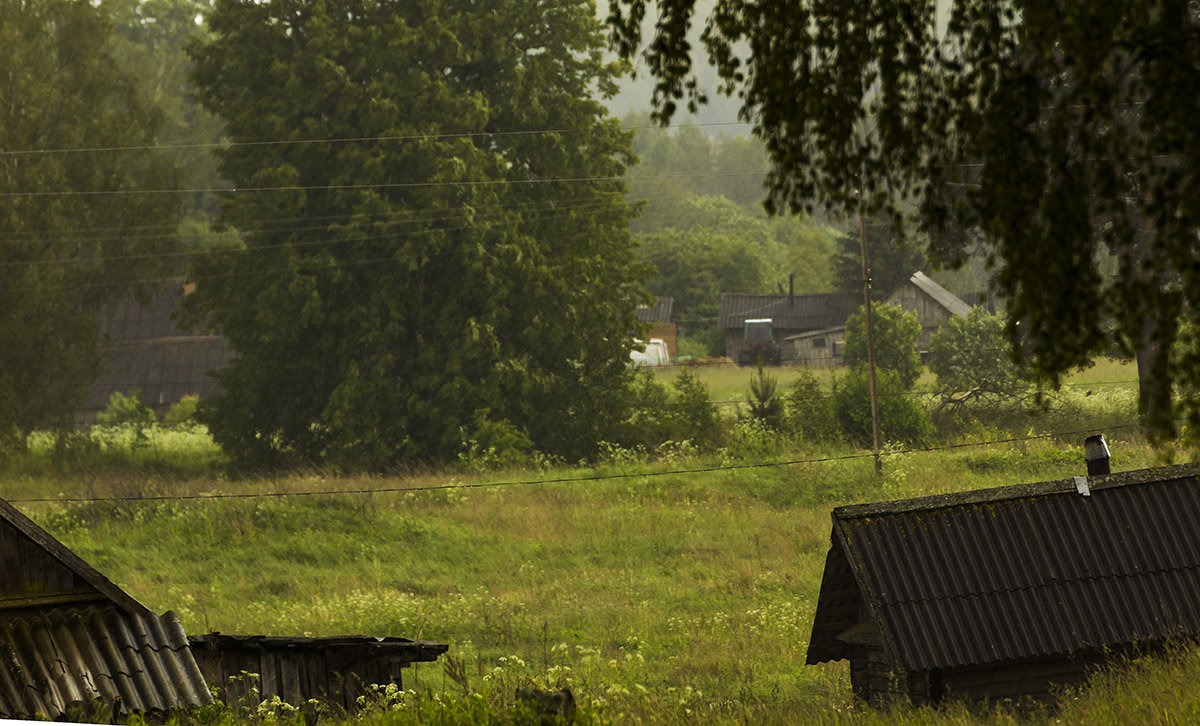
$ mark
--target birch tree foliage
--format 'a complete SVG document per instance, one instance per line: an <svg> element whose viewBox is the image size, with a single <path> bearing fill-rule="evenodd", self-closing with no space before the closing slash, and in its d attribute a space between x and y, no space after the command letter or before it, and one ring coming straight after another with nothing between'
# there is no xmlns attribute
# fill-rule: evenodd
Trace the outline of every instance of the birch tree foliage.
<svg viewBox="0 0 1200 726"><path fill-rule="evenodd" d="M861 191L867 212L917 209L918 228L930 235L930 256L940 265L960 264L977 239L993 263L999 292L1007 299L1008 335L1023 338L1035 372L1049 384L1113 346L1138 356L1144 419L1158 435L1174 431L1173 392L1182 393L1185 414L1200 424L1200 355L1190 334L1177 346L1180 321L1194 318L1200 307L1200 179L1200 25L1195 4L1184 0L1134 0L1118 3L1074 3L1003 0L911 0L881 3L868 0L717 1L705 18L697 15L695 0L610 0L611 40L626 59L642 54L656 82L653 101L659 121L670 118L679 104L700 105L709 91L738 96L742 114L767 147L772 163L767 204L771 210L824 208L834 215L856 213ZM718 89L702 89L695 83L688 38L693 27L702 27L701 42L723 81Z"/></svg>

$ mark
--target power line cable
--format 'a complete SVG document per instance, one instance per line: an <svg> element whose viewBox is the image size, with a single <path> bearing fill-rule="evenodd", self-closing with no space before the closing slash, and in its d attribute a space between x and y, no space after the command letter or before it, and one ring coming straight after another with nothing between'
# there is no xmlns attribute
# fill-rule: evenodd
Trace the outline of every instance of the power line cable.
<svg viewBox="0 0 1200 726"><path fill-rule="evenodd" d="M223 149L249 147L284 146L373 142L422 141L447 139L513 137L543 135L590 133L606 129L602 127L593 126L582 128L539 129L478 132L458 132L350 137L330 137L307 139L231 142L227 141L194 143L92 147L65 147L45 149L25 149L0 151L0 156L31 156L63 154L141 151L167 151L197 149ZM618 126L620 131L665 130L687 128L746 127L752 125L748 122L719 122L697 123L686 123L660 125Z"/></svg>
<svg viewBox="0 0 1200 726"><path fill-rule="evenodd" d="M280 492L208 493L189 495L148 495L113 497L56 497L7 499L11 503L84 503L182 501L235 499L255 499L312 496L362 495L419 492L604 481L624 479L687 475L804 465L873 458L874 454L864 453L828 457L656 471L628 472L542 479L512 480L493 482L452 483L438 485ZM1090 428L1074 431L1050 433L978 442L967 442L936 447L915 448L888 452L885 456L933 452L1095 433L1101 429ZM1139 424L1103 427L1105 431L1139 428Z"/></svg>

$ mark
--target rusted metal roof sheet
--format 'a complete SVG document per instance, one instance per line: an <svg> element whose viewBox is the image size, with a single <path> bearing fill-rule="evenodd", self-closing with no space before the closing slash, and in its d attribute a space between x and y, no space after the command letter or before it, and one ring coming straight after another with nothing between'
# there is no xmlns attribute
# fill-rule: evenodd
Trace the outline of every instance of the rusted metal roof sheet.
<svg viewBox="0 0 1200 726"><path fill-rule="evenodd" d="M79 608L55 608L21 616L6 616L0 620L0 714L5 718L57 718L79 712L86 716L96 704L102 704L106 712L118 717L134 712L164 712L174 708L212 704L212 697L197 666L178 618L172 612L159 616L152 613L130 614L114 606Z"/></svg>
<svg viewBox="0 0 1200 726"><path fill-rule="evenodd" d="M850 315L856 311L861 304L861 296L852 293L784 294L726 294L721 295L719 307L719 325L724 328L740 328L746 319L771 318L775 329L800 332L842 326Z"/></svg>
<svg viewBox="0 0 1200 726"><path fill-rule="evenodd" d="M877 627L887 649L903 668L916 671L1070 653L1200 632L1200 468L1185 465L1088 478L1090 496L1081 495L1072 479L878 504L843 507L833 510L833 547L824 577L808 655L808 663L847 658L850 650L837 637L861 618Z"/></svg>

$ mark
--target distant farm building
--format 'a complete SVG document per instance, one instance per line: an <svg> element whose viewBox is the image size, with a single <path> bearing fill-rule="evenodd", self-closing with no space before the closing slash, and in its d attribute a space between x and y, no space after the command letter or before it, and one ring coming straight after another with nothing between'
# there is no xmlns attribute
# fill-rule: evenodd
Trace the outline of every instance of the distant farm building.
<svg viewBox="0 0 1200 726"><path fill-rule="evenodd" d="M852 293L779 294L737 294L727 293L721 295L719 306L719 324L725 330L725 355L736 362L742 358L742 350L746 345L745 320L771 319L775 341L781 342L790 336L843 326L846 320L861 304L861 297ZM795 362L792 346L780 345L783 362Z"/></svg>
<svg viewBox="0 0 1200 726"><path fill-rule="evenodd" d="M922 705L952 698L977 702L1008 698L1045 698L1058 688L1080 682L1097 665L1114 656L1157 649L1172 638L1200 636L1200 466L1183 465L834 509L832 532L806 662L849 661L852 688L857 695L880 707L903 700Z"/></svg>
<svg viewBox="0 0 1200 726"><path fill-rule="evenodd" d="M669 360L674 361L678 354L678 335L676 325L673 321L673 298L658 296L653 306L640 305L636 309L636 314L640 322L650 325L649 331L642 336L643 340L660 339L666 344L669 356Z"/></svg>
<svg viewBox="0 0 1200 726"><path fill-rule="evenodd" d="M218 383L209 373L222 369L234 356L227 339L219 335L191 333L179 327L171 318L189 288L180 280L165 285L145 306L134 300L123 301L101 321L103 334L107 337L108 372L103 380L90 388L80 419L90 422L107 406L112 394L138 392L145 403L160 414L185 396L194 395L204 399L218 392Z"/></svg>
<svg viewBox="0 0 1200 726"><path fill-rule="evenodd" d="M252 705L276 696L298 708L313 698L348 712L356 709L358 696L367 693L371 685L402 684L401 671L420 661L433 661L448 649L446 644L397 638L346 636L318 638L220 635L216 633L189 638L173 612L158 616L111 582L9 503L0 498L0 685L0 719L82 719L100 715L107 719L125 719L133 713L164 715L169 711L214 703L208 684L214 684L231 705ZM249 693L245 672L258 675L257 692Z"/></svg>
<svg viewBox="0 0 1200 726"><path fill-rule="evenodd" d="M921 325L921 332L918 339L918 350L927 350L930 341L953 317L968 315L972 307L919 271L891 290L883 302L916 314ZM782 341L786 359L796 364L817 368L825 368L843 365L842 349L845 338L845 319L838 326L786 336ZM856 295L854 313L861 307L861 297Z"/></svg>

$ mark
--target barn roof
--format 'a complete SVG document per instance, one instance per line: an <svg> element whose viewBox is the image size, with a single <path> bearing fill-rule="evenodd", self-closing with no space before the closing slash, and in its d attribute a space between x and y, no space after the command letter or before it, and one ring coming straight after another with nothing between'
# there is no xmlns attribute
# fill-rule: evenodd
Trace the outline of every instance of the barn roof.
<svg viewBox="0 0 1200 726"><path fill-rule="evenodd" d="M890 654L906 670L917 671L1071 653L1200 632L1200 512L1200 466L1182 465L1087 478L1089 495L1083 496L1072 479L834 509L832 535L807 657L810 664L850 657L850 646L842 640L864 612Z"/></svg>
<svg viewBox="0 0 1200 726"><path fill-rule="evenodd" d="M889 293L888 300L898 290L906 284L912 284L941 306L954 315L965 316L969 314L972 307L955 295L944 288L920 271L916 271L907 281L901 283Z"/></svg>
<svg viewBox="0 0 1200 726"><path fill-rule="evenodd" d="M640 322L647 323L653 323L658 322L663 323L671 321L673 312L673 297L658 296L654 305L640 305L636 307L635 312Z"/></svg>
<svg viewBox="0 0 1200 726"><path fill-rule="evenodd" d="M42 604L83 603L113 604L125 612L136 615L149 614L148 609L84 561L68 548L6 501L0 498L0 616L8 609L23 607L37 607Z"/></svg>
<svg viewBox="0 0 1200 726"><path fill-rule="evenodd" d="M171 317L189 288L181 278L163 284L148 301L124 300L101 319L101 327L107 341L108 371L104 379L90 387L83 409L92 412L104 410L114 392L128 393L138 390L143 401L152 406L171 405L189 394L206 398L218 392L219 384L209 373L222 369L235 355L227 339L220 335L194 334L176 324Z"/></svg>
<svg viewBox="0 0 1200 726"><path fill-rule="evenodd" d="M861 306L861 297L853 293L777 294L748 294L726 293L721 295L719 307L719 325L724 328L740 328L745 319L772 318L775 329L803 331L837 327L845 324L847 318Z"/></svg>

